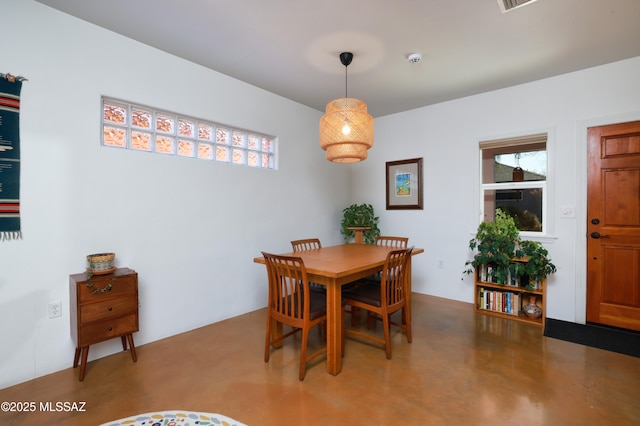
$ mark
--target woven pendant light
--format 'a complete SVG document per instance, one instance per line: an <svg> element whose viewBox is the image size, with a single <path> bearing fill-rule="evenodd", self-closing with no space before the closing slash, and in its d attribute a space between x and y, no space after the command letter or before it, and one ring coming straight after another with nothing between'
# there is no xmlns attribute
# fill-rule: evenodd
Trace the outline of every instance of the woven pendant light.
<svg viewBox="0 0 640 426"><path fill-rule="evenodd" d="M361 161L367 158L368 149L373 146L374 134L374 125L372 116L368 114L365 101L347 97L347 83L346 68L352 62L353 54L349 52L343 52L340 56L341 63L345 66L345 97L333 100L327 104L325 114L320 121L319 132L321 148L326 151L327 160L340 163L349 163Z"/></svg>

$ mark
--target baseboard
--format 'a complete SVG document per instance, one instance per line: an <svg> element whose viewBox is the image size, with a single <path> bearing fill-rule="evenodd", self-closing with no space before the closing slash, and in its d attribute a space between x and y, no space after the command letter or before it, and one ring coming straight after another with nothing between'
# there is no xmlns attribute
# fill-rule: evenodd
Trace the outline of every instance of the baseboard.
<svg viewBox="0 0 640 426"><path fill-rule="evenodd" d="M544 334L545 336L597 348L632 356L636 357L640 357L640 332L615 328L594 324L588 324L584 325L580 324L547 318Z"/></svg>

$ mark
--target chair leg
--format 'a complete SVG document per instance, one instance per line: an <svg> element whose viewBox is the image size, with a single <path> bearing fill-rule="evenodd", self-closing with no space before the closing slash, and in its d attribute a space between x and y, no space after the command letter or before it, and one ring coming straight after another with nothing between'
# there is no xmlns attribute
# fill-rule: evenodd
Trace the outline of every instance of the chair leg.
<svg viewBox="0 0 640 426"><path fill-rule="evenodd" d="M390 322L389 315L382 315L384 333L385 347L386 355L387 359L391 359L391 352L390 329Z"/></svg>
<svg viewBox="0 0 640 426"><path fill-rule="evenodd" d="M300 359L299 380L303 382L305 375L306 359L308 339L309 330L306 328L302 328L302 344L300 354Z"/></svg>
<svg viewBox="0 0 640 426"><path fill-rule="evenodd" d="M374 313L370 311L367 311L367 328L370 329L372 328L372 324L374 327L378 317L375 313Z"/></svg>
<svg viewBox="0 0 640 426"><path fill-rule="evenodd" d="M405 331L407 338L407 342L410 343L412 342L411 323L411 321L406 321L405 326Z"/></svg>
<svg viewBox="0 0 640 426"><path fill-rule="evenodd" d="M350 309L351 322L351 326L355 326L356 324L356 316L358 308L354 307L356 306L351 306Z"/></svg>
<svg viewBox="0 0 640 426"><path fill-rule="evenodd" d="M265 348L264 357L264 362L268 362L270 357L271 341L271 331L272 321L270 316L269 315L267 319L266 334Z"/></svg>
<svg viewBox="0 0 640 426"><path fill-rule="evenodd" d="M342 328L341 339L341 356L344 357L345 351L345 325L346 327L345 320L345 306L343 306L341 310L341 319L342 325L341 330Z"/></svg>

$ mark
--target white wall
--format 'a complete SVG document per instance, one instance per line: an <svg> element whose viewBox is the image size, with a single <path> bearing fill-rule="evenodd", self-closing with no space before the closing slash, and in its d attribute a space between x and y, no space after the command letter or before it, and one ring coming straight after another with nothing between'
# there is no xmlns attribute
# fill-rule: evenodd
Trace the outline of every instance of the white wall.
<svg viewBox="0 0 640 426"><path fill-rule="evenodd" d="M339 224L342 208L353 202L372 202L380 219L383 234L409 235L411 243L427 250L414 259L414 291L469 302L473 299L471 279L461 280L464 263L471 255L466 246L477 226L479 214L478 140L550 130L549 144L553 237L544 241L559 271L549 282L548 317L570 321L584 322L585 289L584 274L586 203L586 126L640 118L640 58L634 59L376 119L376 142L366 162L349 166L328 164L318 146L317 127L321 113L72 18L30 0L0 0L0 25L6 38L0 45L1 71L24 75L21 121L23 241L0 242L0 388L72 366L74 348L69 336L68 275L83 271L87 253L116 251L116 264L135 268L140 275L141 331L134 336L139 345L265 306L264 268L251 262L261 250L286 251L290 239L317 236L326 244L341 243ZM101 94L279 136L281 154L279 170L274 172L99 147L100 99ZM424 156L424 211L385 211L385 162ZM90 360L121 350L118 340L92 346ZM64 317L48 320L47 303L62 300ZM560 219L560 206L576 206L576 219Z"/></svg>
<svg viewBox="0 0 640 426"><path fill-rule="evenodd" d="M72 366L74 347L69 334L68 275L84 271L87 253L115 251L117 265L131 267L139 273L140 299L140 332L133 337L139 345L266 306L265 267L251 262L263 250L288 251L290 239L319 236L325 244L340 244L339 221L349 198L350 167L327 163L318 143L317 129L321 113L89 24L32 1L0 0L0 25L5 41L0 44L1 72L25 76L21 102L21 139L22 161L21 190L23 240L0 242L0 388ZM272 171L100 147L101 94L278 136L280 151L279 171ZM89 360L122 350L118 339L90 347ZM47 319L47 303L62 300L63 318Z"/></svg>
<svg viewBox="0 0 640 426"><path fill-rule="evenodd" d="M548 182L551 209L548 224L553 227L551 238L542 240L558 270L549 280L547 317L584 324L586 300L585 267L586 245L586 130L588 126L640 119L640 57L628 60L492 92L414 110L377 119L375 144L367 161L355 167L353 190L355 200L371 202L381 218L380 227L384 234L410 235L410 243L426 249L425 254L415 256L413 266L413 287L415 291L467 302L473 301L472 277L461 280L465 261L472 257L467 244L479 224L479 159L478 142L482 140L549 131L548 153L550 165ZM424 211L385 211L385 161L424 157ZM576 206L576 218L560 218L561 206Z"/></svg>

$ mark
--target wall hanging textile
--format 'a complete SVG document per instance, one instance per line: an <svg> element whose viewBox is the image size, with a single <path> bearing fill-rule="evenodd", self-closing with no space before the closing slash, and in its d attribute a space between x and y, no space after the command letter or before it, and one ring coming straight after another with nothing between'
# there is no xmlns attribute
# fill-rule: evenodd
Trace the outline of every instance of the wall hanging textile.
<svg viewBox="0 0 640 426"><path fill-rule="evenodd" d="M20 220L20 203L19 198L20 164L19 127L20 94L23 78L0 73L0 241L22 238Z"/></svg>

